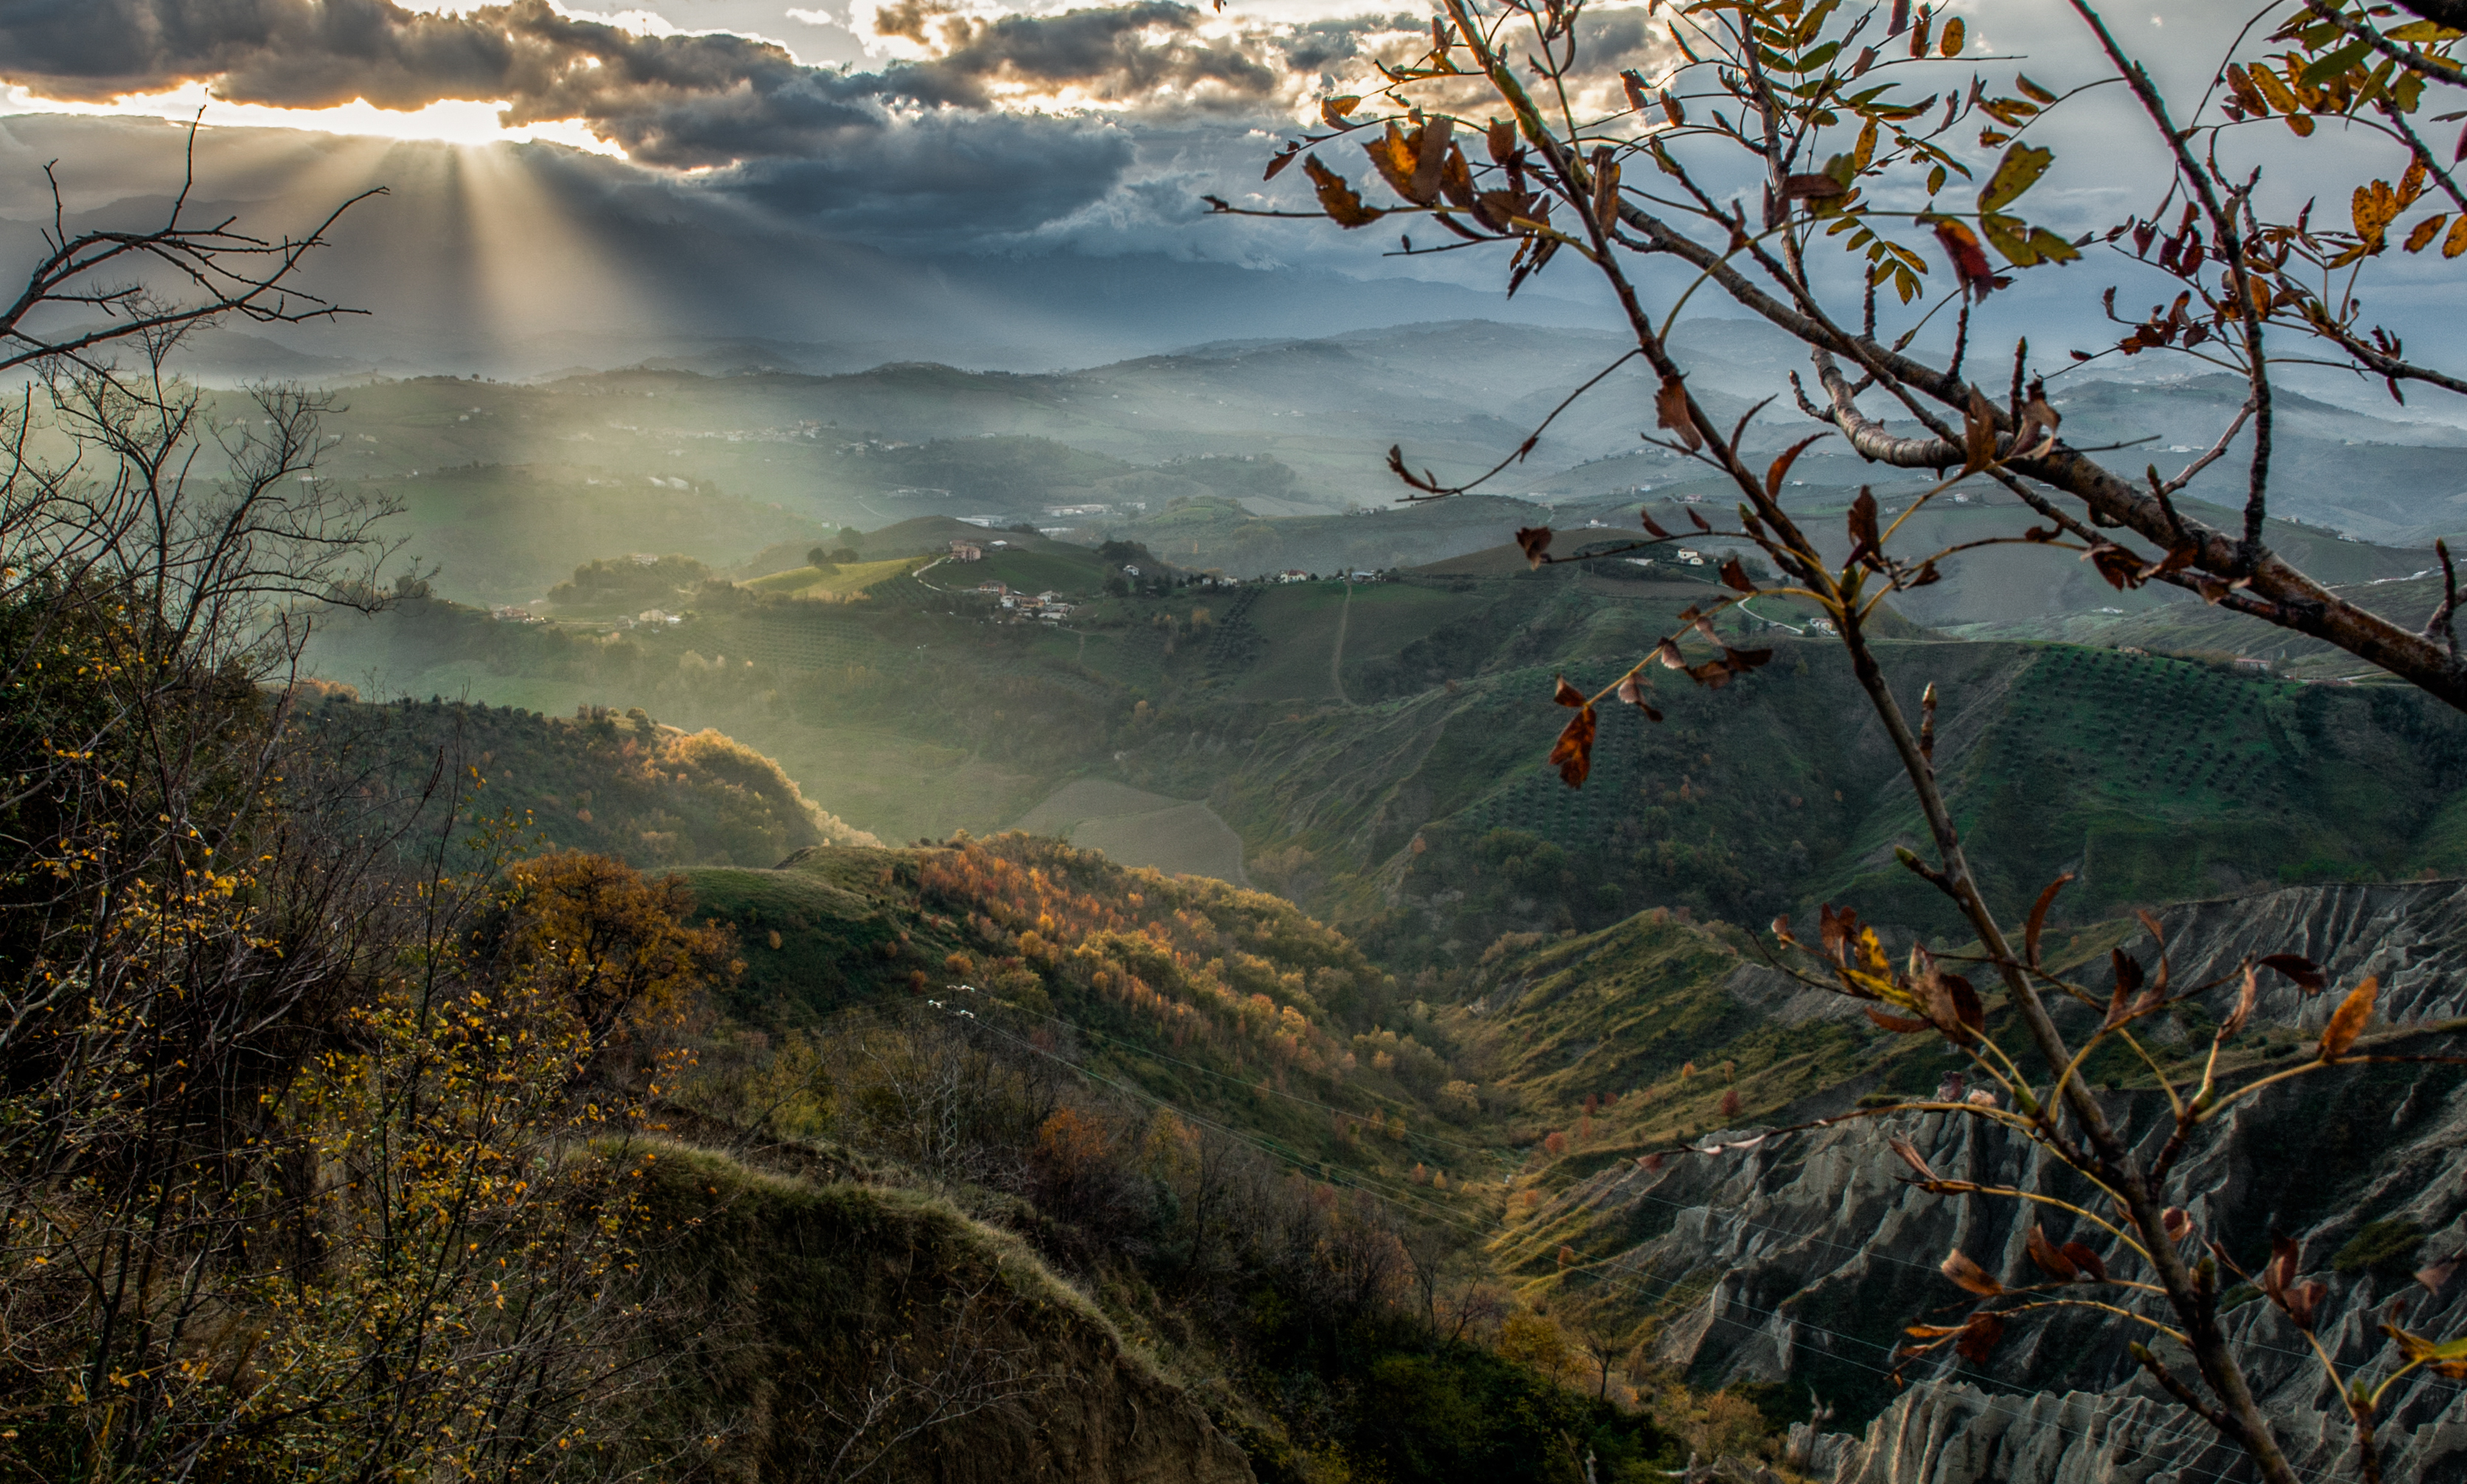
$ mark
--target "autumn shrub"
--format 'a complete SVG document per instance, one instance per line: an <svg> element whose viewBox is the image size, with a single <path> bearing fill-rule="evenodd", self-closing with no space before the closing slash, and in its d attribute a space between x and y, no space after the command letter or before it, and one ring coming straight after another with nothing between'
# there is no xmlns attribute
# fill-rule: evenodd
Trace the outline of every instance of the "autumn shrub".
<svg viewBox="0 0 2467 1484"><path fill-rule="evenodd" d="M723 938L684 923L671 895L614 863L569 856L506 874L510 835L471 826L468 764L450 745L405 784L298 720L317 693L293 683L303 616L322 601L373 604L383 500L309 479L323 400L294 388L252 393L256 417L219 438L212 477L197 473L198 395L160 367L175 336L147 341L153 373L127 377L95 362L48 369L0 420L0 439L21 453L0 478L0 1480L545 1477L584 1472L653 1377L628 1344L644 1306L628 1279L643 1120L709 982L727 972Z"/></svg>
<svg viewBox="0 0 2467 1484"><path fill-rule="evenodd" d="M1709 1461L1727 1457L1753 1457L1760 1452L1768 1435L1766 1418L1753 1401L1725 1390L1704 1398L1701 1412L1685 1427L1684 1434L1690 1449Z"/></svg>

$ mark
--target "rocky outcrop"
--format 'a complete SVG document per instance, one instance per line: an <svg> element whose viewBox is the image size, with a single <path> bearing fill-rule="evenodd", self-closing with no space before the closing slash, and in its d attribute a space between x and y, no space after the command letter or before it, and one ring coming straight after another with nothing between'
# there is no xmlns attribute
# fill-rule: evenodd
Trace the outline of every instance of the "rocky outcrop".
<svg viewBox="0 0 2467 1484"><path fill-rule="evenodd" d="M1595 1270L1661 1314L1660 1357L1707 1384L1756 1380L1807 1387L1868 1425L1863 1437L1815 1439L1813 1462L1844 1484L2104 1484L2243 1478L2241 1459L2150 1383L2127 1353L2127 1324L2094 1310L2048 1310L2016 1318L1983 1366L1941 1351L1907 1360L1896 1356L1903 1325L1966 1314L1971 1303L1936 1268L1957 1248L2009 1283L2037 1281L2024 1248L2033 1219L2056 1241L2084 1241L2122 1270L2130 1254L2097 1226L2052 1205L1928 1195L1907 1185L1887 1138L1909 1137L1940 1174L2092 1205L2096 1192L2003 1127L1941 1113L1848 1121L1709 1156L1609 1167L1566 1194L1560 1216L1618 1254ZM2299 1080L2224 1117L2184 1160L2179 1195L2200 1230L2251 1268L2266 1257L2273 1230L2298 1237L2304 1270L2330 1286L2318 1333L2341 1361L2379 1380L2400 1363L2379 1325L2389 1315L2419 1334L2467 1335L2467 1273L2432 1295L2408 1277L2420 1261L2467 1248L2467 1086L2451 1067L2343 1068ZM2178 981L2229 971L2250 952L2302 951L2333 969L2342 986L2369 972L2384 976L2385 1002L2402 1018L2467 1014L2467 886L2296 888L2162 913ZM2353 1477L2353 1431L2300 1334L2267 1301L2242 1301L2229 1319L2251 1378L2307 1478ZM2391 1390L2383 1433L2390 1484L2445 1484L2467 1477L2467 1396L2459 1383L2418 1370ZM2153 1155L2173 1127L2162 1093L2119 1095L2133 1135ZM2267 1006L2280 1023L2320 1019L2323 1003L2287 988ZM1776 986L1768 1013L1783 1019L1791 999ZM1750 1129L1708 1141L1743 1142Z"/></svg>
<svg viewBox="0 0 2467 1484"><path fill-rule="evenodd" d="M2172 907L2159 913L2177 981L2198 983L2233 974L2246 957L2291 952L2314 958L2343 986L2371 974L2380 978L2379 1013L2397 1022L2467 1016L2467 882L2445 880L2398 884L2340 884L2293 888ZM2264 1020L2319 1026L2332 1006L2275 976L2264 975L2264 997L2256 1012ZM2150 939L2145 933L2127 943L2127 951L2150 959Z"/></svg>
<svg viewBox="0 0 2467 1484"><path fill-rule="evenodd" d="M1863 1437L1830 1434L1818 1438L1811 1461L1831 1484L2226 1484L2253 1477L2249 1464L2209 1430L2160 1400L2079 1391L2027 1396L2000 1395L1958 1383L1916 1387L1872 1422ZM2449 1481L2467 1473L2467 1426L2447 1418L2385 1441L2383 1463L2388 1480ZM2352 1437L2335 1426L2324 1434L2318 1412L2289 1419L2281 1433L2302 1476L2325 1479L2350 1477L2356 1473Z"/></svg>

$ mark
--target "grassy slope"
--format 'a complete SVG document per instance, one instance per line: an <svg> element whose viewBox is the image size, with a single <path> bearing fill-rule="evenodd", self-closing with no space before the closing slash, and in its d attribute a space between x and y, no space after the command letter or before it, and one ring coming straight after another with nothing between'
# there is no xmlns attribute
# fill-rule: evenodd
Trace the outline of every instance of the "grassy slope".
<svg viewBox="0 0 2467 1484"><path fill-rule="evenodd" d="M854 1007L927 995L966 1005L965 980L1013 1007L1030 1028L1077 1045L1089 1067L1131 1079L1154 1096L1272 1140L1288 1158L1397 1180L1431 1149L1364 1133L1392 1114L1407 1121L1396 1130L1436 1128L1416 1088L1367 1066L1340 1070L1354 1035L1406 1016L1395 981L1373 968L1350 942L1278 898L1203 879L1128 869L1070 847L1010 835L963 850L820 847L777 869L706 868L684 872L702 912L736 927L747 970L725 1009L739 1022L780 1029L817 1025ZM1007 860L1018 868L1003 877L962 868L969 861ZM1126 993L1123 964L1146 989Z"/></svg>
<svg viewBox="0 0 2467 1484"><path fill-rule="evenodd" d="M1205 804L1170 798L1109 781L1078 779L1065 785L1011 822L1011 828L1066 839L1082 848L1094 848L1123 864L1151 866L1170 873L1199 874L1245 886L1242 840Z"/></svg>
<svg viewBox="0 0 2467 1484"><path fill-rule="evenodd" d="M690 735L645 719L614 714L588 721L509 708L435 702L372 706L330 700L303 707L300 724L312 730L351 766L377 765L409 781L420 778L439 756L472 785L461 803L467 818L503 821L530 839L551 846L609 854L644 867L736 863L768 865L800 848L868 838L811 804L773 761L715 732Z"/></svg>

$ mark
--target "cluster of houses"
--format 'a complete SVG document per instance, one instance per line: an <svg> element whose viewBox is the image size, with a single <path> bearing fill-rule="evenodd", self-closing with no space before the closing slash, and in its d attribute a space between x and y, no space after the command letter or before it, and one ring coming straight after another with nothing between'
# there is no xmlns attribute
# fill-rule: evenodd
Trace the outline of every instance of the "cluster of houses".
<svg viewBox="0 0 2467 1484"><path fill-rule="evenodd" d="M1049 591L1033 595L1014 591L1003 582L989 580L979 585L976 592L993 599L1002 618L1016 621L1030 619L1059 621L1075 611L1075 606L1056 592Z"/></svg>
<svg viewBox="0 0 2467 1484"><path fill-rule="evenodd" d="M1704 553L1692 549L1683 547L1675 549L1672 559L1680 565L1702 567L1709 564ZM1642 567L1653 567L1656 559L1648 557L1633 557L1624 559L1628 564Z"/></svg>

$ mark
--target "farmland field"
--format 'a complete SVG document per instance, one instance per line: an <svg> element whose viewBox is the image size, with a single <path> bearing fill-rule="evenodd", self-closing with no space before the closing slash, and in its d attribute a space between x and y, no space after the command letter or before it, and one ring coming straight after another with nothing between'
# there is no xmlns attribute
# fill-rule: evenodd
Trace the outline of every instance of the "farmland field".
<svg viewBox="0 0 2467 1484"><path fill-rule="evenodd" d="M1314 582L1269 589L1250 610L1250 621L1267 639L1266 651L1242 680L1236 693L1249 699L1336 699L1330 665L1340 633L1344 636L1343 665L1348 679L1364 665L1389 657L1473 607L1456 594L1414 585L1382 583L1357 585Z"/></svg>
<svg viewBox="0 0 2467 1484"><path fill-rule="evenodd" d="M1012 827L1065 838L1077 846L1101 850L1119 865L1152 866L1170 873L1203 875L1245 885L1241 838L1204 803L1175 799L1115 782L1082 779L1069 783L1014 821Z"/></svg>

